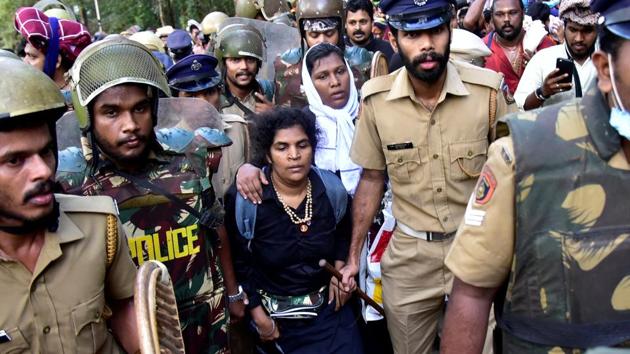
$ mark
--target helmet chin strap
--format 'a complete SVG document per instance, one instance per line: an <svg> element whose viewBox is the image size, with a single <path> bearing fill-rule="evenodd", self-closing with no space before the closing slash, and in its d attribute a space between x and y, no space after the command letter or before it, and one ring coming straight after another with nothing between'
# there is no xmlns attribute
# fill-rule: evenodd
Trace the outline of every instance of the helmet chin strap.
<svg viewBox="0 0 630 354"><path fill-rule="evenodd" d="M58 228L59 224L59 215L60 215L58 202L54 200L53 210L47 215L39 219L35 220L24 220L24 224L20 226L0 226L0 230L14 235L23 235L31 233L38 230L45 229L51 232L55 232ZM0 212L0 215L4 215L16 219L14 216L8 215L6 213Z"/></svg>

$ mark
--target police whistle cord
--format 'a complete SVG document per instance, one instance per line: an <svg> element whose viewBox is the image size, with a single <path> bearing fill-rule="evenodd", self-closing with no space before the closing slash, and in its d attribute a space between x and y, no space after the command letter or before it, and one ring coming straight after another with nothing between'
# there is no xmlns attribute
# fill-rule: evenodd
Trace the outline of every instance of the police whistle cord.
<svg viewBox="0 0 630 354"><path fill-rule="evenodd" d="M381 314L381 315L385 317L385 312L383 308L375 301L367 295L364 291L357 287L355 291L359 297ZM329 263L324 259L319 260L319 266L323 268L336 278L341 282L343 277L341 273Z"/></svg>

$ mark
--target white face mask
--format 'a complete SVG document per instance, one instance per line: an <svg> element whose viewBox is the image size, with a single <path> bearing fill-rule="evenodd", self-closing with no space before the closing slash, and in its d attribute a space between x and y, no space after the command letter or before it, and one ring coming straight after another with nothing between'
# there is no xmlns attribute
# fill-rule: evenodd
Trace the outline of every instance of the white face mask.
<svg viewBox="0 0 630 354"><path fill-rule="evenodd" d="M630 113L625 109L622 101L618 93L614 72L612 58L609 53L608 56L611 77L612 89L616 107L611 108L610 123L613 128L615 128L620 135L629 140L630 140Z"/></svg>

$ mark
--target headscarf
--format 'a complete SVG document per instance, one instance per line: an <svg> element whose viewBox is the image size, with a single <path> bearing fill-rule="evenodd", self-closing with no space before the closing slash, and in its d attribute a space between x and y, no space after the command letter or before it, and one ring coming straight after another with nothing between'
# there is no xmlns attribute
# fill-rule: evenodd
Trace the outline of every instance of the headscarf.
<svg viewBox="0 0 630 354"><path fill-rule="evenodd" d="M16 30L31 44L34 39L44 40L47 44L46 57L44 68L45 73L51 77L54 76L58 55L60 54L70 62L74 62L81 51L91 43L91 36L87 29L80 23L72 20L60 19L53 17L49 17L39 10L33 7L22 7L16 11L14 23Z"/></svg>
<svg viewBox="0 0 630 354"><path fill-rule="evenodd" d="M346 105L338 110L323 104L322 100L313 83L305 61L314 46L307 51L302 64L302 86L308 100L310 110L316 117L316 123L320 132L317 148L315 152L315 164L319 167L333 172L340 171L341 180L348 193L353 195L360 179L361 167L352 162L350 158L350 152L355 130L354 119L358 117L359 107L358 93L354 83L354 77L348 62L343 58L349 74L350 86L350 93Z"/></svg>
<svg viewBox="0 0 630 354"><path fill-rule="evenodd" d="M596 25L599 17L599 13L593 12L590 8L590 0L562 0L559 7L560 17L563 20L568 20L572 22L576 23L580 25L591 26Z"/></svg>

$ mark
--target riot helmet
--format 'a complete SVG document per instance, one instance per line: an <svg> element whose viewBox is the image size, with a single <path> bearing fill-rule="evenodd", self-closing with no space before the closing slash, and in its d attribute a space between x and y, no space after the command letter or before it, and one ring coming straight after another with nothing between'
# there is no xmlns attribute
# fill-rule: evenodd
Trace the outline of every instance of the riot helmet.
<svg viewBox="0 0 630 354"><path fill-rule="evenodd" d="M260 31L256 28L250 25L242 24L229 24L220 30L217 40L217 46L215 50L215 56L221 63L224 58L231 58L252 57L262 62L265 57L265 46L264 39Z"/></svg>
<svg viewBox="0 0 630 354"><path fill-rule="evenodd" d="M343 37L345 33L345 29L344 0L300 0L297 2L296 15L297 23L302 39L306 40L306 32L312 30L312 28L320 29L323 32L329 30L333 22L338 32L338 41L337 46L344 50L344 44Z"/></svg>
<svg viewBox="0 0 630 354"><path fill-rule="evenodd" d="M21 61L6 57L0 57L0 66L4 75L0 81L0 89L4 94L0 96L0 124L14 122L20 119L43 119L52 124L59 119L66 109L65 100L57 86L50 78L41 71Z"/></svg>
<svg viewBox="0 0 630 354"><path fill-rule="evenodd" d="M119 36L118 37L97 42L89 46L80 54L70 72L73 102L79 124L82 130L86 131L90 129L91 123L88 106L97 96L109 88L122 84L129 83L144 84L154 89L154 96L155 106L153 112L155 125L157 118L157 105L159 90L163 96L170 96L168 84L160 63L144 45Z"/></svg>

